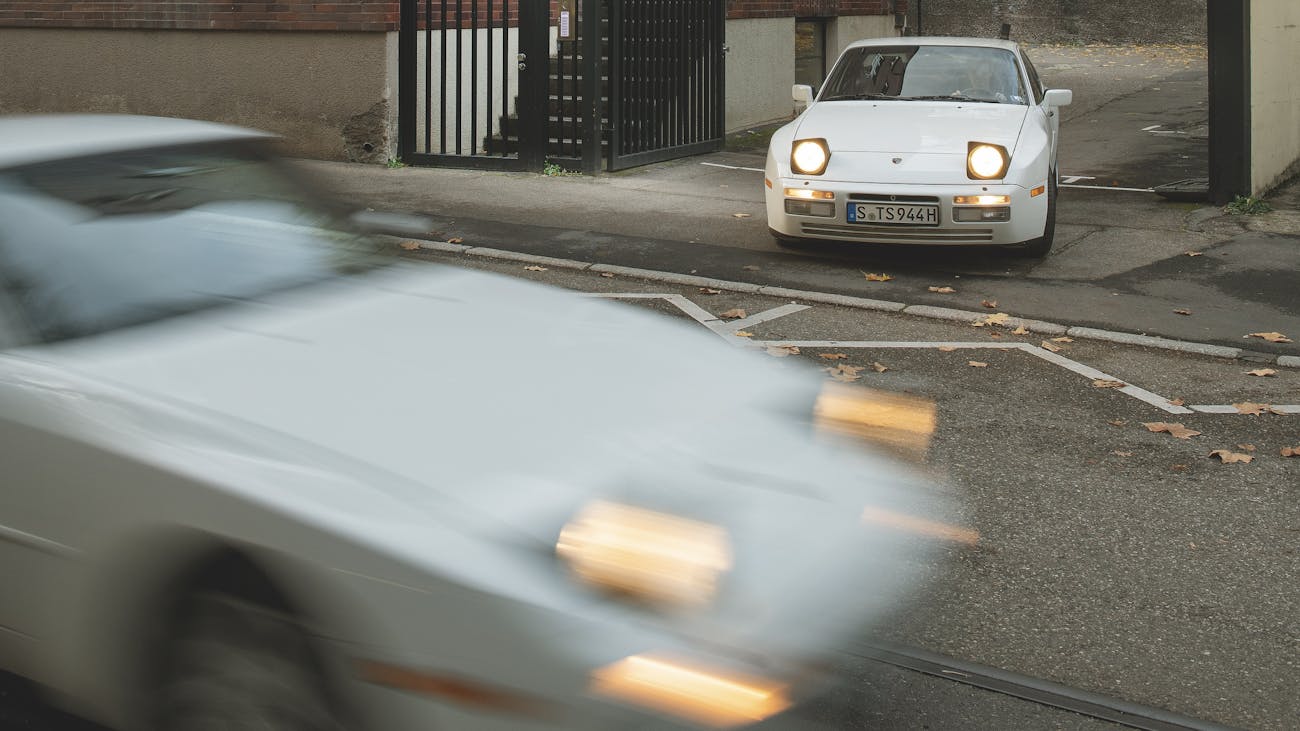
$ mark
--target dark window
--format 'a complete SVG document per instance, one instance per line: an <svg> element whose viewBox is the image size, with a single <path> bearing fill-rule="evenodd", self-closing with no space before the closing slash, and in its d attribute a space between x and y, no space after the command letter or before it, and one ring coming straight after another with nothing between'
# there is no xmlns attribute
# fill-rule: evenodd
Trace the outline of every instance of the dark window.
<svg viewBox="0 0 1300 731"><path fill-rule="evenodd" d="M800 19L795 22L795 83L820 88L825 76L825 21L820 19Z"/></svg>
<svg viewBox="0 0 1300 731"><path fill-rule="evenodd" d="M1042 103L1044 96L1044 89L1039 76L1035 68L1027 54L1021 54L1030 79L1033 94L1037 103Z"/></svg>
<svg viewBox="0 0 1300 731"><path fill-rule="evenodd" d="M1013 54L1003 49L974 46L926 45L922 46L865 46L852 48L843 55L833 69L819 101L870 99L973 101L990 103L1027 104L1023 76Z"/></svg>

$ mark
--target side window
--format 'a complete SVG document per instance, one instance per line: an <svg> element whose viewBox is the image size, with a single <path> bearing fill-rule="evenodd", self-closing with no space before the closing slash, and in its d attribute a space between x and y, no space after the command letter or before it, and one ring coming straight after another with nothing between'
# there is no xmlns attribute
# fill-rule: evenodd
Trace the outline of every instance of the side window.
<svg viewBox="0 0 1300 731"><path fill-rule="evenodd" d="M1036 103L1042 103L1044 96L1044 89L1037 72L1030 58L1022 53L1022 57L1031 82L1032 91Z"/></svg>

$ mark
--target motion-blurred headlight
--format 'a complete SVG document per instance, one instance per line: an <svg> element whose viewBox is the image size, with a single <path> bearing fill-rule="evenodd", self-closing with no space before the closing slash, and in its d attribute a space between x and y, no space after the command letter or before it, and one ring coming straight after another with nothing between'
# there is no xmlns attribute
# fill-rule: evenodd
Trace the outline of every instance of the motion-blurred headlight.
<svg viewBox="0 0 1300 731"><path fill-rule="evenodd" d="M980 180L999 179L1004 177L1009 164L1009 155L1005 147L988 143L970 142L968 146L968 164L967 169L968 177Z"/></svg>
<svg viewBox="0 0 1300 731"><path fill-rule="evenodd" d="M814 425L821 432L854 437L898 455L917 460L923 459L928 449L937 421L935 404L927 399L852 386L835 382L828 382L819 395L814 410Z"/></svg>
<svg viewBox="0 0 1300 731"><path fill-rule="evenodd" d="M825 139L808 139L796 141L792 147L791 158L792 169L795 173L807 175L820 175L824 173L828 164L830 155L829 149Z"/></svg>
<svg viewBox="0 0 1300 731"><path fill-rule="evenodd" d="M716 593L718 580L732 565L730 540L724 527L640 508L598 500L587 506L562 529L555 550L577 578L590 585L651 602L679 605L701 605L709 603Z"/></svg>

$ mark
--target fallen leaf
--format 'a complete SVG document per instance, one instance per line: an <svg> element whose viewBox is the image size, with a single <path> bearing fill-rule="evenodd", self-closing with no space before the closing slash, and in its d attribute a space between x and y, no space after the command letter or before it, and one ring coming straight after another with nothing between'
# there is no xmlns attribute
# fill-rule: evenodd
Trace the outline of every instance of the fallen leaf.
<svg viewBox="0 0 1300 731"><path fill-rule="evenodd" d="M1294 447L1290 447L1282 448L1280 453L1282 457L1288 458L1295 457L1300 457L1300 446L1296 446Z"/></svg>
<svg viewBox="0 0 1300 731"><path fill-rule="evenodd" d="M1242 403L1236 403L1232 404L1239 414L1248 415L1261 415L1272 409L1268 404L1261 404L1250 402L1244 402Z"/></svg>
<svg viewBox="0 0 1300 731"><path fill-rule="evenodd" d="M463 243L463 238L459 237L453 237L448 239L448 243L454 244L458 244Z"/></svg>
<svg viewBox="0 0 1300 731"><path fill-rule="evenodd" d="M1251 334L1246 337L1256 337L1272 343L1289 343L1293 342L1289 337L1277 332L1260 332Z"/></svg>
<svg viewBox="0 0 1300 731"><path fill-rule="evenodd" d="M1125 382L1113 380L1095 380L1091 383L1093 387L1101 389L1116 388L1122 388L1128 386Z"/></svg>
<svg viewBox="0 0 1300 731"><path fill-rule="evenodd" d="M747 313L746 310L739 308L735 308L719 314L719 317L725 319L738 319L747 317Z"/></svg>
<svg viewBox="0 0 1300 731"><path fill-rule="evenodd" d="M740 212L731 214L733 217L739 219L750 218L751 214L747 213Z"/></svg>
<svg viewBox="0 0 1300 731"><path fill-rule="evenodd" d="M891 281L895 278L891 275L880 273L881 274L873 273L868 273L864 272L865 280L873 282L886 282Z"/></svg>
<svg viewBox="0 0 1300 731"><path fill-rule="evenodd" d="M1185 254L1190 257L1198 257L1203 255L1203 252L1193 251L1186 251Z"/></svg>
<svg viewBox="0 0 1300 731"><path fill-rule="evenodd" d="M853 366L841 364L836 366L823 369L832 379L842 382L851 382L860 380L860 373L865 367Z"/></svg>
<svg viewBox="0 0 1300 731"><path fill-rule="evenodd" d="M1003 333L996 331L991 331L989 334L990 337L996 339L1000 339L1004 337Z"/></svg>
<svg viewBox="0 0 1300 731"><path fill-rule="evenodd" d="M871 367L878 373L883 373L889 370L889 368L878 362L872 362Z"/></svg>
<svg viewBox="0 0 1300 731"><path fill-rule="evenodd" d="M1276 375L1277 371L1273 369L1263 368L1246 372L1247 375L1262 377L1270 377Z"/></svg>
<svg viewBox="0 0 1300 731"><path fill-rule="evenodd" d="M999 306L996 300L986 300L981 300L981 305L986 308L995 309Z"/></svg>
<svg viewBox="0 0 1300 731"><path fill-rule="evenodd" d="M1039 345L1043 348L1051 352L1058 353L1062 351L1061 347L1052 343L1048 341L1044 341Z"/></svg>
<svg viewBox="0 0 1300 731"><path fill-rule="evenodd" d="M748 271L759 271L760 267L753 265L747 265L742 267L743 270Z"/></svg>
<svg viewBox="0 0 1300 731"><path fill-rule="evenodd" d="M934 293L947 294L951 294L957 292L954 288L947 286L937 287L939 286L930 286L927 290Z"/></svg>
<svg viewBox="0 0 1300 731"><path fill-rule="evenodd" d="M699 293L707 295L716 295L721 293L721 290L704 287L699 289Z"/></svg>
<svg viewBox="0 0 1300 731"><path fill-rule="evenodd" d="M738 331L734 333L735 336L740 337L749 338L754 337L754 333L741 330L743 331Z"/></svg>
<svg viewBox="0 0 1300 731"><path fill-rule="evenodd" d="M970 360L972 361L968 361L968 366L976 368L987 368L989 363Z"/></svg>
<svg viewBox="0 0 1300 731"><path fill-rule="evenodd" d="M419 243L414 241L402 241L399 245L402 249L410 251L417 250L421 248Z"/></svg>
<svg viewBox="0 0 1300 731"><path fill-rule="evenodd" d="M540 272L549 271L546 267L535 265L531 265L523 268L527 271Z"/></svg>
<svg viewBox="0 0 1300 731"><path fill-rule="evenodd" d="M1226 450L1214 450L1208 455L1212 458L1217 457L1223 464L1244 463L1249 463L1253 461L1254 457L1246 454L1237 453Z"/></svg>
<svg viewBox="0 0 1300 731"><path fill-rule="evenodd" d="M1132 452L1124 451L1114 451L1110 454L1121 457L1130 457L1134 454Z"/></svg>
<svg viewBox="0 0 1300 731"><path fill-rule="evenodd" d="M1173 406L1182 406L1185 404L1185 400L1182 398L1177 398L1171 399L1168 403Z"/></svg>
<svg viewBox="0 0 1300 731"><path fill-rule="evenodd" d="M1173 311L1176 314L1184 316L1188 316L1192 315L1192 311L1187 309L1177 309Z"/></svg>
<svg viewBox="0 0 1300 731"><path fill-rule="evenodd" d="M600 273L600 276L604 278L614 278L616 274L609 272L602 272L604 273Z"/></svg>
<svg viewBox="0 0 1300 731"><path fill-rule="evenodd" d="M1194 436L1200 435L1200 432L1190 429L1179 423L1151 422L1153 423L1142 423L1150 432L1157 433L1168 433L1176 438L1183 439L1189 439Z"/></svg>
<svg viewBox="0 0 1300 731"><path fill-rule="evenodd" d="M1188 465L1184 464L1175 464L1170 467L1171 471L1184 472L1188 470Z"/></svg>
<svg viewBox="0 0 1300 731"><path fill-rule="evenodd" d="M771 346L766 349L767 354L777 357L786 357L792 355L798 355L802 351L796 346Z"/></svg>
<svg viewBox="0 0 1300 731"><path fill-rule="evenodd" d="M1248 453L1252 453L1257 450L1256 446L1252 444L1238 444L1237 448L1243 451Z"/></svg>
<svg viewBox="0 0 1300 731"><path fill-rule="evenodd" d="M1063 336L1061 337L1053 338L1051 342L1062 343L1071 343L1076 342L1072 338Z"/></svg>
<svg viewBox="0 0 1300 731"><path fill-rule="evenodd" d="M1025 335L1030 334L1031 331L1023 325L1019 325L1011 334L1018 335Z"/></svg>
<svg viewBox="0 0 1300 731"><path fill-rule="evenodd" d="M939 346L937 349L941 352L953 352L957 350L957 348L950 346Z"/></svg>
<svg viewBox="0 0 1300 731"><path fill-rule="evenodd" d="M824 353L819 356L823 359L830 360L843 360L848 358L847 354L841 353Z"/></svg>
<svg viewBox="0 0 1300 731"><path fill-rule="evenodd" d="M1125 420L1115 419L1117 420L1111 420L1107 422L1109 424L1113 426L1120 427L1127 425L1128 422Z"/></svg>

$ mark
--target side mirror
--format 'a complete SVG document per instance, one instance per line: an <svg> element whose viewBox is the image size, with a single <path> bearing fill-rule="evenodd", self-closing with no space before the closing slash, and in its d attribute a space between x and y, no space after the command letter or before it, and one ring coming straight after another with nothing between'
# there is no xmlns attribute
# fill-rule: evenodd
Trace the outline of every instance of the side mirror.
<svg viewBox="0 0 1300 731"><path fill-rule="evenodd" d="M805 107L811 104L813 99L813 90L810 85L796 84L792 88L792 100L797 105L801 105Z"/></svg>
<svg viewBox="0 0 1300 731"><path fill-rule="evenodd" d="M1073 94L1071 90L1059 89L1050 89L1045 91L1043 105L1050 107L1061 107L1071 105L1073 98Z"/></svg>

